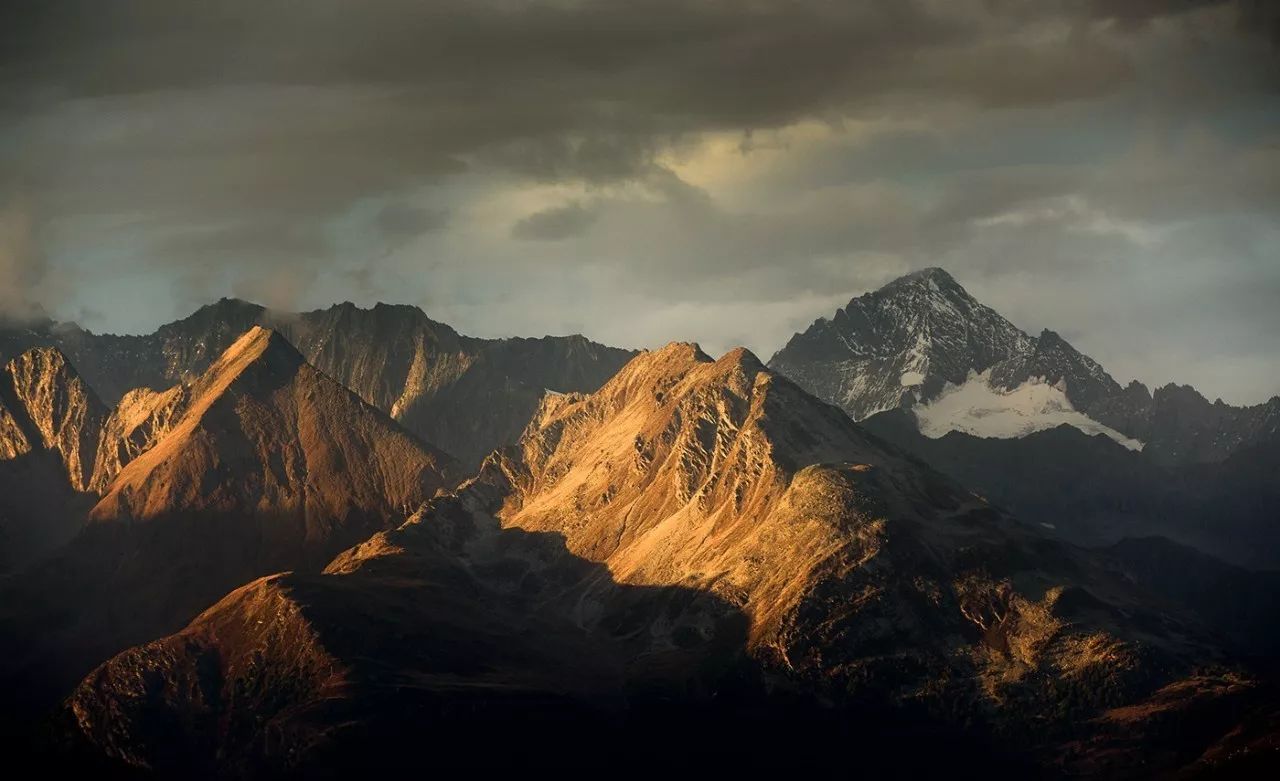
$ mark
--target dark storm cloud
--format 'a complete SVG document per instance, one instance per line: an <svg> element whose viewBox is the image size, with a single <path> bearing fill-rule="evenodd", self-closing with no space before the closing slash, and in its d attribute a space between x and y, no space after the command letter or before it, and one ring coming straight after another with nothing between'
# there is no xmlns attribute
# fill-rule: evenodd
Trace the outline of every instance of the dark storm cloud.
<svg viewBox="0 0 1280 781"><path fill-rule="evenodd" d="M24 226L0 261L7 310L39 301L67 316L89 307L114 329L146 329L194 304L229 291L280 307L391 297L429 305L464 329L499 333L580 330L617 341L700 338L714 350L742 337L766 354L797 328L861 290L917 265L947 265L1030 327L1097 323L1082 339L1127 323L1106 290L1117 269L1151 281L1162 267L1180 270L1157 286L1170 301L1217 280L1208 258L1268 290L1267 227L1278 215L1277 88L1276 5L1265 3L1071 0L689 1L323 0L198 3L19 0L7 4L0 30L0 181L22 206L8 222ZM1249 347L1255 378L1276 352L1237 335L1274 324L1254 295L1205 307L1205 328ZM1150 306L1144 333L1183 334L1173 316ZM1074 311L1025 280L1050 283L1081 298ZM174 302L154 313L118 301Z"/></svg>
<svg viewBox="0 0 1280 781"><path fill-rule="evenodd" d="M269 256L319 256L327 250L317 233L294 223L266 220L247 222L233 225L185 230L167 240L160 241L157 246L162 263L167 262L162 256L183 255L202 262L229 254L238 254L252 257Z"/></svg>

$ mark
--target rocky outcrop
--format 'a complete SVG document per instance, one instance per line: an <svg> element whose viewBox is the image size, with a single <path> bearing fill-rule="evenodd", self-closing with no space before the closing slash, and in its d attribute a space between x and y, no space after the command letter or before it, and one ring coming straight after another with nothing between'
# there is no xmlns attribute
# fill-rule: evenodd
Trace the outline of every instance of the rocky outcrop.
<svg viewBox="0 0 1280 781"><path fill-rule="evenodd" d="M106 413L102 404L61 352L52 348L35 348L13 359L5 367L4 388L0 392L0 401L7 401L7 423L0 424L11 431L27 428L25 449L14 438L11 445L0 446L4 452L24 452L33 448L40 448L56 452L65 467L71 487L78 491L86 490L91 482L99 431Z"/></svg>
<svg viewBox="0 0 1280 781"><path fill-rule="evenodd" d="M143 453L151 449L177 422L186 408L190 389L180 385L161 392L154 391L148 388L139 388L126 393L107 417L102 429L90 489L98 493L103 493L123 467Z"/></svg>
<svg viewBox="0 0 1280 781"><path fill-rule="evenodd" d="M1240 450L1280 435L1280 396L1261 404L1239 407L1226 404L1220 399L1210 402L1191 386L1166 385L1149 394L1143 385L1134 383L1123 394L1105 399L1090 411L1099 420L1117 426L1124 425L1138 437L1148 441L1148 455L1161 464L1172 465L1221 462Z"/></svg>
<svg viewBox="0 0 1280 781"><path fill-rule="evenodd" d="M991 381L996 387L1011 390L1029 381L1038 380L1062 387L1069 401L1079 410L1088 412L1105 400L1119 395L1122 390L1116 381L1094 360L1080 353L1055 332L1046 329L1035 339L1033 349L1026 354L1013 356L992 369Z"/></svg>
<svg viewBox="0 0 1280 781"><path fill-rule="evenodd" d="M1001 362L1033 351L1033 340L994 311L975 300L943 269L929 268L905 276L876 291L853 299L831 319L820 318L804 332L795 335L769 362L771 368L792 379L809 392L842 408L857 421L877 412L932 399L948 384L963 384L970 371L982 372Z"/></svg>
<svg viewBox="0 0 1280 781"><path fill-rule="evenodd" d="M92 472L105 408L58 349L34 348L10 360L0 373L0 497L0 573L37 561L71 538L83 524L85 512L92 503Z"/></svg>

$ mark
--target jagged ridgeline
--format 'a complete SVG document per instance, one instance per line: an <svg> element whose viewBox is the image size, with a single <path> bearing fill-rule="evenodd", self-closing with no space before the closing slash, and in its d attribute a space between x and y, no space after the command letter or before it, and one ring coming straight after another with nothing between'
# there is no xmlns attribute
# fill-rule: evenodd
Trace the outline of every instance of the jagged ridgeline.
<svg viewBox="0 0 1280 781"><path fill-rule="evenodd" d="M1152 393L1136 381L1122 387L1101 366L1049 329L1032 338L971 296L945 270L924 269L857 298L830 319L820 319L775 354L769 365L820 397L840 406L869 430L917 456L983 496L1061 539L1092 546L1109 546L1127 538L1162 536L1249 568L1280 568L1280 526L1275 522L1280 493L1280 397L1248 408L1210 402L1190 387L1167 385Z"/></svg>
<svg viewBox="0 0 1280 781"><path fill-rule="evenodd" d="M877 290L853 299L832 318L821 318L795 336L768 362L771 367L861 421L882 411L910 407L927 432L937 437L951 429L995 438L1018 436L1065 423L1092 433L1103 433L1142 449L1154 460L1165 465L1221 461L1239 449L1274 437L1280 430L1280 397L1256 406L1242 408L1209 401L1188 386L1165 385L1153 394L1136 381L1123 388L1095 361L1077 351L1056 333L1047 329L1035 339L974 298L945 270L931 267L905 276Z"/></svg>
<svg viewBox="0 0 1280 781"><path fill-rule="evenodd" d="M72 325L42 323L19 329L0 329L0 359L6 360L35 345L57 346L109 406L138 387L161 391L198 376L244 332L256 324L272 328L298 349L304 359L398 421L419 436L474 468L493 448L515 442L545 391L594 391L631 357L633 352L600 345L579 336L497 339L466 337L413 307L380 304L365 310L348 303L306 313L283 313L235 299L224 299L144 336L95 335Z"/></svg>
<svg viewBox="0 0 1280 781"><path fill-rule="evenodd" d="M45 558L33 541L13 575L0 584L0 639L5 679L10 691L39 701L65 687L106 656L127 645L172 631L231 589L256 577L285 570L319 570L337 552L401 521L421 503L455 482L459 467L452 458L409 433L388 416L312 366L281 335L255 325L179 393L133 393L108 418L100 443L86 439L103 457L102 495L74 491L97 502L61 523L77 522L70 542ZM79 431L93 405L71 392L81 385L54 350L42 347L29 354L48 370L39 387L32 420L62 420L61 426L40 425L51 431ZM34 539L44 517L32 514L10 527ZM53 454L74 453L75 438L60 434L50 449ZM60 510L46 503L45 514Z"/></svg>
<svg viewBox="0 0 1280 781"><path fill-rule="evenodd" d="M714 361L690 344L640 354L595 394L548 395L519 443L490 457L472 481L428 501L408 522L337 555L322 574L273 576L236 590L175 635L125 651L89 674L66 704L63 722L79 752L172 773L269 774L357 768L371 756L392 764L474 760L474 735L512 735L504 747L533 755L568 734L588 737L580 756L601 759L658 734L716 758L732 733L766 740L751 751L806 749L805 762L847 760L850 742L866 753L868 766L920 770L979 762L998 775L1049 768L1118 774L1146 773L1154 751L1168 770L1249 739L1263 695L1260 686L1234 672L1210 634L1089 552L1051 540L866 433L838 409L814 398L740 349ZM904 757L894 735L930 740L930 751Z"/></svg>
<svg viewBox="0 0 1280 781"><path fill-rule="evenodd" d="M411 308L345 306L288 316L227 299L145 337L103 336L49 324L0 332L0 487L8 492L0 513L9 573L0 584L0 684L11 696L2 733L72 764L166 776L345 775L385 765L476 761L476 736L502 735L506 748L533 757L578 735L581 759L599 762L653 741L722 761L728 743L807 761L847 762L851 749L872 769L919 774L981 766L997 777L1054 774L1129 776L1242 768L1272 745L1278 698L1250 656L1274 654L1276 580L1180 546L1182 542L1237 561L1266 552L1268 499L1278 486L1273 407L1229 408L1176 389L1123 388L1051 330L1033 339L972 298L946 273L933 268L895 281L793 339L768 368L743 348L714 359L689 343L634 354L575 338L481 340L462 336ZM1217 609L1243 591L1259 599L1236 610Z"/></svg>

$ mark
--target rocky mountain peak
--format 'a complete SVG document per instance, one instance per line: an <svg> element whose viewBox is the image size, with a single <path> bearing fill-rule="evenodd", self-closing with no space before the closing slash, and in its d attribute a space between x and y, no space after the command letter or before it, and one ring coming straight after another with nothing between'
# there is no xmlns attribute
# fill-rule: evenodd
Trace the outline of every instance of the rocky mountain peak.
<svg viewBox="0 0 1280 781"><path fill-rule="evenodd" d="M256 325L251 327L239 338L228 347L206 373L207 377L237 376L252 367L261 367L265 370L291 372L306 364L305 359L297 349L276 330Z"/></svg>
<svg viewBox="0 0 1280 781"><path fill-rule="evenodd" d="M771 358L768 365L815 395L839 406L858 421L880 412L906 406L928 417L928 428L936 435L947 430L964 430L984 436L1016 436L1064 422L1101 432L1166 464L1219 461L1241 446L1260 440L1276 428L1274 411L1265 404L1242 408L1210 402L1189 386L1167 385L1150 392L1138 382L1123 388L1101 365L1049 328L1032 338L973 297L947 271L927 267L854 299L831 319L820 318Z"/></svg>
<svg viewBox="0 0 1280 781"><path fill-rule="evenodd" d="M1075 353L1074 348L1069 344L1056 332L1050 329L1046 328L1041 331L1039 336L1036 340L1036 349L1043 352L1047 352L1057 350L1070 350Z"/></svg>
<svg viewBox="0 0 1280 781"><path fill-rule="evenodd" d="M1193 405L1198 406L1209 405L1208 400L1192 386L1171 382L1156 388L1152 395L1154 400L1160 403Z"/></svg>
<svg viewBox="0 0 1280 781"><path fill-rule="evenodd" d="M307 363L300 353L278 331L254 325L232 343L190 387L181 403L181 416L155 444L123 468L92 513L95 519L164 517L175 513L224 511L233 506L250 515L294 515L310 527L311 518L383 523L412 502L427 496L444 482L443 471L451 466L449 458L402 431L392 420ZM305 535L329 533L309 529Z"/></svg>
<svg viewBox="0 0 1280 781"><path fill-rule="evenodd" d="M71 486L78 491L86 490L91 480L97 445L99 429L107 413L104 406L60 350L50 347L32 348L5 365L0 401L8 410L8 419L25 432L31 446L56 452L66 468Z"/></svg>
<svg viewBox="0 0 1280 781"><path fill-rule="evenodd" d="M239 333L252 324L262 319L268 310L263 306L236 298L223 297L216 302L202 306L185 318L163 326L158 330L172 334L188 334L231 330Z"/></svg>
<svg viewBox="0 0 1280 781"><path fill-rule="evenodd" d="M1094 360L1078 351L1055 331L1044 329L1034 341L1032 350L1028 353L1014 356L993 368L990 381L994 387L1004 390L1013 390L1027 382L1042 381L1062 388L1067 398L1077 410L1088 411L1105 400L1118 396L1122 391L1121 386Z"/></svg>
<svg viewBox="0 0 1280 781"><path fill-rule="evenodd" d="M131 461L154 446L180 419L190 399L190 387L178 385L164 391L155 391L148 388L138 388L126 393L108 416L103 426L90 489L99 494L104 493L117 474Z"/></svg>
<svg viewBox="0 0 1280 781"><path fill-rule="evenodd" d="M227 348L253 326L269 327L297 348L306 361L397 420L414 433L474 466L495 448L515 443L546 392L595 391L635 353L594 343L581 336L491 339L468 337L431 318L416 306L380 303L365 309L351 302L302 313L275 311L240 299L224 298L144 336L99 335L73 328L7 329L0 324L0 363L36 345L57 345L65 352L102 399L111 405L135 388L162 389L194 383ZM134 433L146 442L145 426Z"/></svg>
<svg viewBox="0 0 1280 781"><path fill-rule="evenodd" d="M947 383L962 384L971 370L981 372L1002 361L1031 352L1033 340L993 310L981 304L943 270L930 267L894 280L880 289L855 298L831 320L821 319L796 336L770 360L769 366L796 381L807 390L840 406L857 419L888 409L936 397Z"/></svg>
<svg viewBox="0 0 1280 781"><path fill-rule="evenodd" d="M36 561L67 541L79 530L91 500L92 478L100 440L99 433L106 410L59 349L43 347L25 351L0 368L0 550L0 573Z"/></svg>
<svg viewBox="0 0 1280 781"><path fill-rule="evenodd" d="M717 362L735 367L753 373L765 370L765 366L753 352L746 348L740 346L727 351Z"/></svg>
<svg viewBox="0 0 1280 781"><path fill-rule="evenodd" d="M927 267L902 275L883 286L882 290L891 291L903 290L912 287L939 291L955 295L969 296L966 290L946 271L939 267Z"/></svg>
<svg viewBox="0 0 1280 781"><path fill-rule="evenodd" d="M1129 382L1125 387L1125 394L1139 398L1143 398L1149 403L1151 399L1151 393L1147 386L1138 380L1134 379Z"/></svg>

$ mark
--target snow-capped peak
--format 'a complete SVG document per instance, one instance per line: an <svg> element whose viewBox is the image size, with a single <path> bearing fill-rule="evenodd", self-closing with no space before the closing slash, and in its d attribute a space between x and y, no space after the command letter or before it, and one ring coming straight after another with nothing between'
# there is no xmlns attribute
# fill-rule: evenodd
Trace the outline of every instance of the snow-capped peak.
<svg viewBox="0 0 1280 781"><path fill-rule="evenodd" d="M830 320L820 319L802 334L798 334L769 362L771 367L791 377L816 395L837 403L858 420L883 410L934 398L947 383L962 384L970 370L984 371L1001 362L1032 352L1035 341L997 313L976 300L943 269L929 267L899 278L876 291L854 298Z"/></svg>

